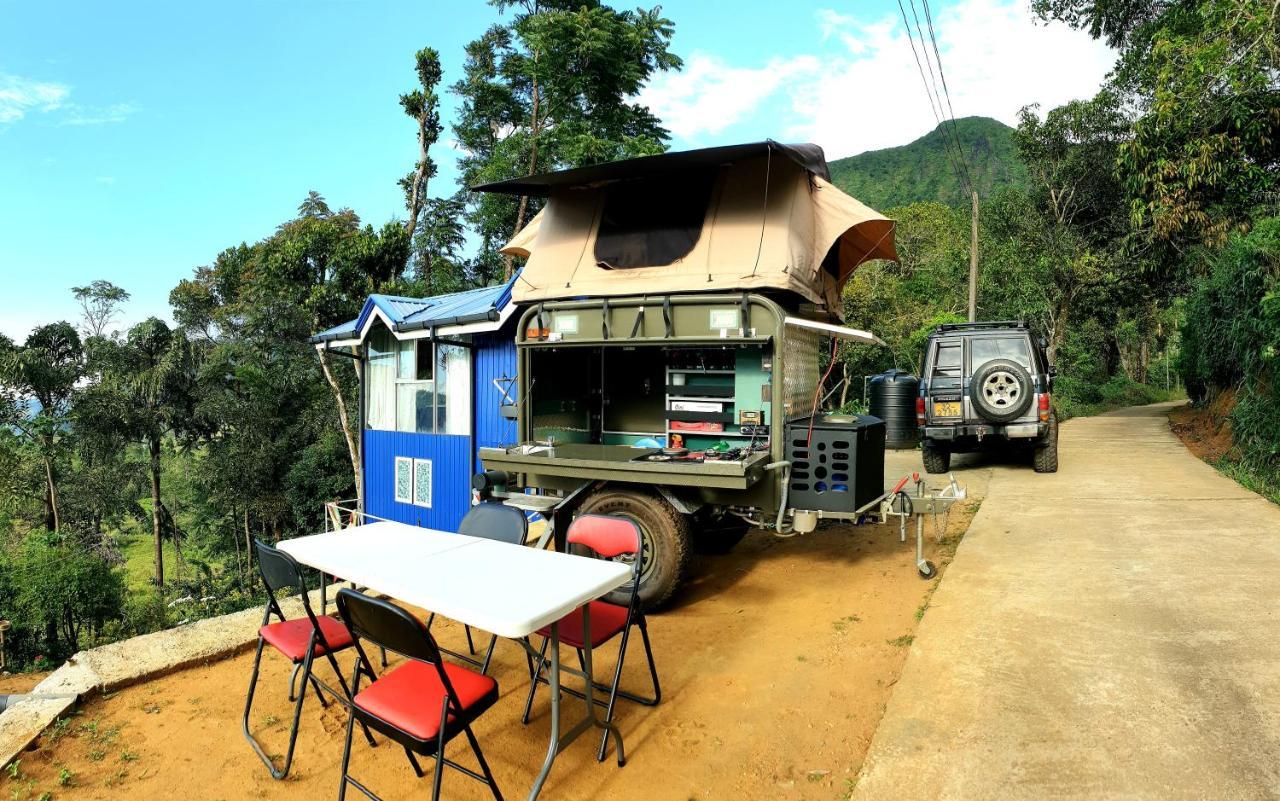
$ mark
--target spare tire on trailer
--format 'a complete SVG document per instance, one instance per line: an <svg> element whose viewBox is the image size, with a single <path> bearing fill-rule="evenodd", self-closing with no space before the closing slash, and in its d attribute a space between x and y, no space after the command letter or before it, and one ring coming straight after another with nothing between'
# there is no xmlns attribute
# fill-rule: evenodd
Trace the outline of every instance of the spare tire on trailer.
<svg viewBox="0 0 1280 801"><path fill-rule="evenodd" d="M642 572L639 596L642 607L647 611L655 610L668 602L683 580L687 570L691 551L688 519L662 498L639 490L607 485L586 498L579 508L579 514L617 515L633 521L640 527L645 564ZM604 597L610 602L624 604L629 603L631 587L629 583Z"/></svg>
<svg viewBox="0 0 1280 801"><path fill-rule="evenodd" d="M971 380L970 393L975 411L981 416L995 423L1007 423L1017 419L1027 412L1033 400L1033 384L1028 370L1013 360L997 359L983 364L974 374Z"/></svg>

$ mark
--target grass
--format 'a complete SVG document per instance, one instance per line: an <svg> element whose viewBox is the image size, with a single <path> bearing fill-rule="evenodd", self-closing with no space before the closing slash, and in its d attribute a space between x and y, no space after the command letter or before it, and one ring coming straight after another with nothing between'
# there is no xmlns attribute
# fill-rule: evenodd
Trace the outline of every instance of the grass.
<svg viewBox="0 0 1280 801"><path fill-rule="evenodd" d="M1222 474L1234 480L1245 488L1262 496L1274 503L1280 504L1280 479L1266 475L1252 468L1245 463L1224 457L1210 463Z"/></svg>
<svg viewBox="0 0 1280 801"><path fill-rule="evenodd" d="M914 634L906 634L899 637L885 641L891 646L904 648L910 646L914 640Z"/></svg>
<svg viewBox="0 0 1280 801"><path fill-rule="evenodd" d="M125 563L124 567L127 588L130 592L147 591L154 587L155 567L154 541L149 531L143 531L137 528L119 533L117 538ZM175 550L171 541L166 540L163 544L163 563L166 577L175 576L178 564Z"/></svg>

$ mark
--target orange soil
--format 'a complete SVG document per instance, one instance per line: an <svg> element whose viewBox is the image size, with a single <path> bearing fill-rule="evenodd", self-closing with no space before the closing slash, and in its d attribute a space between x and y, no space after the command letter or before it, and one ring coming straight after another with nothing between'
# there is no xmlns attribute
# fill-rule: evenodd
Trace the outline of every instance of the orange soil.
<svg viewBox="0 0 1280 801"><path fill-rule="evenodd" d="M7 694L18 694L27 693L50 674L47 672L34 672L30 673L20 673L16 674L0 673L0 695Z"/></svg>
<svg viewBox="0 0 1280 801"><path fill-rule="evenodd" d="M1211 463L1216 462L1232 453L1234 446L1229 416L1236 402L1235 393L1231 391L1223 391L1208 406L1196 408L1188 404L1174 409L1169 414L1171 429L1196 456Z"/></svg>
<svg viewBox="0 0 1280 801"><path fill-rule="evenodd" d="M693 578L673 607L649 620L664 694L656 709L621 702L617 715L629 758L624 768L594 760L598 739L586 735L563 751L542 793L545 799L700 799L721 798L846 799L906 655L919 616L937 582L917 578L912 541L901 543L891 526L838 527L785 541L756 530L729 555L696 558ZM252 656L241 656L157 679L86 703L77 716L45 733L35 749L22 756L17 778L0 777L0 789L32 801L49 791L54 799L326 799L336 797L345 715L336 704L322 711L309 696L292 773L284 782L273 781L242 738L239 727ZM506 798L524 798L547 750L548 692L542 687L530 726L519 725L528 682L523 654L513 643L500 642L492 672L499 683L502 698L474 727ZM373 750L356 740L351 772L388 800L427 797L430 779L416 780L401 750L386 743ZM284 753L291 708L285 698L288 664L268 654L250 727L272 753ZM928 536L929 558L945 565L976 507L970 504L953 512L941 545ZM452 799L490 799L485 787L447 768L442 796ZM638 637L624 672L624 686L644 690L646 674ZM611 642L595 654L598 674L611 670L617 647ZM459 647L462 627L446 623L435 632L443 644ZM451 758L475 765L462 737L448 748ZM581 702L566 696L563 707L569 724L580 718ZM332 683L331 670L323 665L319 676Z"/></svg>

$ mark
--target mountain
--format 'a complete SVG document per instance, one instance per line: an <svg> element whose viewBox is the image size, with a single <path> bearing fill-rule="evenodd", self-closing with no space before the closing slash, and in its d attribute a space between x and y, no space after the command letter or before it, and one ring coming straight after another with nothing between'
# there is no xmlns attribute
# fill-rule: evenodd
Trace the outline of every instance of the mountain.
<svg viewBox="0 0 1280 801"><path fill-rule="evenodd" d="M969 204L969 198L963 180L959 177L947 151L954 152L948 143L951 136L951 122L942 125L908 145L866 152L829 163L833 184L875 209L882 210L918 201L937 201L951 205ZM955 134L965 154L971 176L980 197L985 197L1006 185L1024 186L1027 180L1026 168L1018 158L1013 138L1014 129L994 119L983 117L968 117L955 120Z"/></svg>

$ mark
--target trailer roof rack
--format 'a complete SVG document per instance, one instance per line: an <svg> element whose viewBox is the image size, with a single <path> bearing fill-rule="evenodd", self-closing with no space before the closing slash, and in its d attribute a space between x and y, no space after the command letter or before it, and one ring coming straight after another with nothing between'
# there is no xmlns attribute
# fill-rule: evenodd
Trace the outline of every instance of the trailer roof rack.
<svg viewBox="0 0 1280 801"><path fill-rule="evenodd" d="M1027 329L1029 325L1024 321L984 321L980 322L970 322L937 325L936 332L967 330L977 330L997 328L1016 328Z"/></svg>

